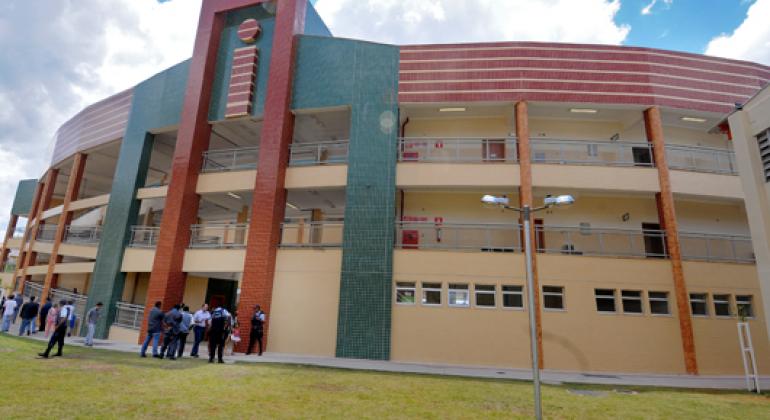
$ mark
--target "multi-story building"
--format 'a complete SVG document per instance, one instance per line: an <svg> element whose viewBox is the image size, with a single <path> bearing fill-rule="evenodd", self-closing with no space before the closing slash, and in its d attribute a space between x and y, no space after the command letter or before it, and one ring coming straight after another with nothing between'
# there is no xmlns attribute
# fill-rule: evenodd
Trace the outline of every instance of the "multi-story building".
<svg viewBox="0 0 770 420"><path fill-rule="evenodd" d="M507 195L514 204L538 205L547 194L573 194L578 201L569 208L544 211L535 217L538 342L544 369L617 372L736 374L743 373L735 316L749 319L762 372L770 374L770 341L750 226L754 203L740 178L725 116L770 80L770 68L753 63L635 47L522 42L397 46L333 37L307 0L205 0L192 58L82 111L58 130L51 166L40 179L21 181L4 246L5 282L24 293L75 297L81 310L102 300L110 314L98 328L99 336L137 341L147 309L157 300L167 308L182 301L194 308L205 302L236 308L244 320L258 303L268 312L267 349L272 352L449 364L527 367L530 357L521 222L514 213L482 207L483 194Z"/></svg>

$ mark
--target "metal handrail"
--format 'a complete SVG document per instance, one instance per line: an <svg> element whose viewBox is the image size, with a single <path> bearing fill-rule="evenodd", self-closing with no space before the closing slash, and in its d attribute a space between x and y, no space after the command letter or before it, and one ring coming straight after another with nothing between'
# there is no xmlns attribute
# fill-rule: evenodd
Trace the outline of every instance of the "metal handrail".
<svg viewBox="0 0 770 420"><path fill-rule="evenodd" d="M102 227L100 226L74 226L70 225L65 227L65 231L64 242L70 243L87 244L98 244L100 240Z"/></svg>
<svg viewBox="0 0 770 420"><path fill-rule="evenodd" d="M156 248L160 229L159 227L151 226L136 225L131 227L131 235L128 246L132 248Z"/></svg>
<svg viewBox="0 0 770 420"><path fill-rule="evenodd" d="M289 166L307 166L327 164L343 164L348 162L349 140L338 140L336 141L331 141L308 143L292 143L290 147Z"/></svg>
<svg viewBox="0 0 770 420"><path fill-rule="evenodd" d="M35 239L41 242L51 242L55 240L56 233L57 229L57 225L46 224L38 227L37 232Z"/></svg>
<svg viewBox="0 0 770 420"><path fill-rule="evenodd" d="M680 231L679 236L682 259L687 260L718 262L755 263L755 258L751 237L747 235L735 235Z"/></svg>
<svg viewBox="0 0 770 420"><path fill-rule="evenodd" d="M670 169L710 173L737 175L738 171L734 152L730 150L708 147L668 144L666 147L667 162Z"/></svg>
<svg viewBox="0 0 770 420"><path fill-rule="evenodd" d="M235 248L242 248L246 246L247 233L249 226L247 223L233 224L226 223L218 224L211 223L209 224L198 224L190 226L191 231L190 248L207 248L212 249Z"/></svg>
<svg viewBox="0 0 770 420"><path fill-rule="evenodd" d="M257 168L259 152L259 147L244 147L238 148L210 150L203 152L202 172L216 172L229 171L252 170Z"/></svg>
<svg viewBox="0 0 770 420"><path fill-rule="evenodd" d="M531 154L533 163L579 165L618 166L629 166L654 167L652 155L652 147L650 143L635 142L574 140L546 138L532 138L531 143Z"/></svg>
<svg viewBox="0 0 770 420"><path fill-rule="evenodd" d="M315 221L307 222L301 220L297 222L285 222L281 224L281 247L342 247L344 222L338 221Z"/></svg>
<svg viewBox="0 0 770 420"><path fill-rule="evenodd" d="M396 248L413 249L419 248L436 249L478 250L489 252L518 252L522 250L521 241L521 226L513 223L492 223L488 224L474 223L443 223L396 221Z"/></svg>
<svg viewBox="0 0 770 420"><path fill-rule="evenodd" d="M469 163L493 162L500 163L517 163L518 159L516 143L516 138L508 137L493 138L437 137L400 137L399 144L398 161L403 162L446 162Z"/></svg>
<svg viewBox="0 0 770 420"><path fill-rule="evenodd" d="M51 293L52 302L56 303L62 300L68 301L73 300L75 308L75 312L78 318L82 321L86 311L86 307L88 299L86 295L77 294L73 292L67 290L52 288Z"/></svg>
<svg viewBox="0 0 770 420"><path fill-rule="evenodd" d="M132 304L120 301L115 303L116 309L115 319L113 324L121 327L138 330L141 328L145 306L137 304Z"/></svg>
<svg viewBox="0 0 770 420"><path fill-rule="evenodd" d="M659 230L646 230L565 226L545 225L547 226L535 226L536 247L538 252L571 255L626 257L643 257L664 258L668 255L666 247L665 231Z"/></svg>
<svg viewBox="0 0 770 420"><path fill-rule="evenodd" d="M43 288L44 287L42 283L38 283L30 281L26 281L24 284L22 294L26 299L32 296L35 296L37 301L40 302Z"/></svg>

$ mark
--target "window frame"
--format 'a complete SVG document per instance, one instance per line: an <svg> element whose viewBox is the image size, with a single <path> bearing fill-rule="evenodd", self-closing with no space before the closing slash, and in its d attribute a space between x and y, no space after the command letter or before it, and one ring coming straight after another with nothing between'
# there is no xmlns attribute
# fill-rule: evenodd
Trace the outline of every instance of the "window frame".
<svg viewBox="0 0 770 420"><path fill-rule="evenodd" d="M496 309L498 300L497 299L497 286L493 284L474 284L473 289L474 307L485 309ZM493 305L478 305L478 298L479 294L484 295L491 295L493 300ZM479 286L486 287L491 287L493 290L479 290L478 288Z"/></svg>
<svg viewBox="0 0 770 420"><path fill-rule="evenodd" d="M651 291L647 290L647 297L649 312L650 316L672 316L670 301L670 292L668 291L653 290ZM666 313L659 313L653 312L652 301L659 302L665 302L666 306ZM651 296L652 293L660 293L664 295L664 298L656 297Z"/></svg>
<svg viewBox="0 0 770 420"><path fill-rule="evenodd" d="M543 310L551 312L562 312L566 311L566 295L564 286L544 285L541 288ZM550 308L546 307L546 296L559 296L561 299L561 308ZM545 288L556 288L560 289L560 292L551 292L553 291L546 292Z"/></svg>
<svg viewBox="0 0 770 420"><path fill-rule="evenodd" d="M610 315L614 315L618 314L617 295L617 289L599 288L594 288L594 300L596 307L596 312L600 314ZM606 300L612 300L613 311L609 311L599 310L599 299ZM599 295L598 292L600 291L610 291L612 292L611 296L606 294L604 295Z"/></svg>
<svg viewBox="0 0 770 420"><path fill-rule="evenodd" d="M732 298L731 294L723 293L713 293L711 296L711 303L713 310L714 317L723 319L728 318L733 318ZM728 315L720 315L717 310L717 304L726 304L728 312ZM727 300L717 299L717 297L727 297Z"/></svg>
<svg viewBox="0 0 770 420"><path fill-rule="evenodd" d="M420 303L422 306L435 307L439 307L443 306L443 283L437 282L420 282L420 293L421 299ZM426 303L426 292L439 292L439 303ZM439 287L426 287L426 285L439 285Z"/></svg>
<svg viewBox="0 0 770 420"><path fill-rule="evenodd" d="M526 300L524 294L525 287L521 285L509 284L501 285L501 305L502 309L507 310L512 310L523 311L526 306ZM515 295L520 296L521 300L521 306L505 306L505 296L513 296ZM518 288L518 291L510 290L505 290L506 287Z"/></svg>
<svg viewBox="0 0 770 420"><path fill-rule="evenodd" d="M409 306L417 304L417 282L395 281L395 293L394 300L395 304L400 305L404 305ZM399 302L399 291L403 290L411 290L413 293L413 302ZM412 287L402 286L406 284L411 284Z"/></svg>
<svg viewBox="0 0 770 420"><path fill-rule="evenodd" d="M709 308L709 294L704 292L692 292L688 294L688 300L690 307L691 316L695 317L706 318L710 317ZM693 295L703 295L703 300L699 299L695 300L698 302L702 301L705 309L705 314L696 314L693 309Z"/></svg>
<svg viewBox="0 0 770 420"><path fill-rule="evenodd" d="M645 315L644 301L643 290L621 290L620 296L621 302L621 313L624 315L641 316ZM635 302L638 301L640 312L635 312L627 311L625 304L627 300ZM638 297L630 297L624 296L624 293L638 293Z"/></svg>
<svg viewBox="0 0 770 420"><path fill-rule="evenodd" d="M750 311L750 315L746 316L745 315L745 319L754 319L756 315L754 307L754 295L735 295L736 309L736 313L740 319L741 315L740 314L740 305L745 304L742 302L748 302L748 304ZM747 298L749 299L746 301L738 298Z"/></svg>
<svg viewBox="0 0 770 420"><path fill-rule="evenodd" d="M469 308L471 305L471 291L469 283L449 283L447 286L447 306L455 308ZM451 297L453 293L457 293L458 291L462 292L463 291L465 292L466 300L465 298L466 304L461 304L451 303ZM457 287L458 286L465 286L465 288Z"/></svg>

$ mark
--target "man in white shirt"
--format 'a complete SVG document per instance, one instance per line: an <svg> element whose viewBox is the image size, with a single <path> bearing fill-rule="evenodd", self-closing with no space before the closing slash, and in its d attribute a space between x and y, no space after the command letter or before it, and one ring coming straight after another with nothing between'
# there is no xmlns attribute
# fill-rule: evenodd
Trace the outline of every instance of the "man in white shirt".
<svg viewBox="0 0 770 420"><path fill-rule="evenodd" d="M16 313L17 303L14 298L14 295L10 295L8 299L4 303L2 314L3 314L2 321L2 332L8 332L13 319L14 319Z"/></svg>
<svg viewBox="0 0 770 420"><path fill-rule="evenodd" d="M211 316L208 310L208 305L204 303L199 310L194 313L193 318L193 322L194 342L190 356L198 358L198 354L199 346L205 335L205 331L209 324Z"/></svg>
<svg viewBox="0 0 770 420"><path fill-rule="evenodd" d="M48 358L51 350L56 343L58 346L58 352L53 356L62 356L62 351L67 330L68 321L72 315L72 306L68 305L66 301L62 300L60 302L61 309L58 317L54 333L49 341L47 349L44 353L39 353L39 357Z"/></svg>

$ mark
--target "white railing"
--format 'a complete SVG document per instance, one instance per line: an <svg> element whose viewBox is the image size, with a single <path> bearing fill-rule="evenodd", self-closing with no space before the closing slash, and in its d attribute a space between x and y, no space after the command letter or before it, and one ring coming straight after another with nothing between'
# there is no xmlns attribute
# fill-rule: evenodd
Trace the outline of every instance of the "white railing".
<svg viewBox="0 0 770 420"><path fill-rule="evenodd" d="M441 138L415 137L413 138L399 138L399 162L445 162L468 163L494 162L499 163L518 163L516 138Z"/></svg>
<svg viewBox="0 0 770 420"><path fill-rule="evenodd" d="M240 148L214 150L210 150L203 153L203 157L202 172L217 172L228 171L251 170L256 169L258 161L259 151L259 147L246 147Z"/></svg>
<svg viewBox="0 0 770 420"><path fill-rule="evenodd" d="M489 224L455 223L405 222L398 221L396 225L396 247L404 249L444 249L471 250L491 252L516 252L521 251L521 239L520 226L512 223Z"/></svg>
<svg viewBox="0 0 770 420"><path fill-rule="evenodd" d="M74 226L70 225L65 228L64 242L76 244L98 244L101 236L101 226Z"/></svg>
<svg viewBox="0 0 770 420"><path fill-rule="evenodd" d="M754 263L755 259L753 248L750 236L736 235L726 235L689 232L680 232L679 235L682 259L687 260L695 260L717 262Z"/></svg>
<svg viewBox="0 0 770 420"><path fill-rule="evenodd" d="M335 141L311 143L294 143L290 145L290 151L289 166L307 166L329 164L342 164L347 163L349 142L348 140Z"/></svg>
<svg viewBox="0 0 770 420"><path fill-rule="evenodd" d="M128 247L133 248L155 248L157 244L160 228L157 227L137 225L131 227L131 235Z"/></svg>
<svg viewBox="0 0 770 420"><path fill-rule="evenodd" d="M116 302L116 315L113 324L121 327L138 330L141 328L145 306L143 305L132 304L124 302Z"/></svg>
<svg viewBox="0 0 770 420"><path fill-rule="evenodd" d="M29 297L34 296L36 297L36 301L40 302L43 299L41 299L43 287L43 283L37 283L30 281L25 281L23 289L23 296L28 299Z"/></svg>
<svg viewBox="0 0 770 420"><path fill-rule="evenodd" d="M652 151L650 143L639 143L571 140L538 138L532 138L531 143L531 154L533 163L579 165L618 166L630 166L653 167Z"/></svg>
<svg viewBox="0 0 770 420"><path fill-rule="evenodd" d="M39 227L37 231L36 240L42 242L50 242L54 241L56 234L57 229L57 225L46 224Z"/></svg>
<svg viewBox="0 0 770 420"><path fill-rule="evenodd" d="M215 249L228 248L242 248L246 246L246 241L248 228L248 224L202 224L198 225L191 225L191 231L190 248L211 248Z"/></svg>
<svg viewBox="0 0 770 420"><path fill-rule="evenodd" d="M705 147L701 147L677 145L666 145L666 151L667 161L669 168L678 170L735 175L739 174L735 159L735 153L729 150Z"/></svg>
<svg viewBox="0 0 770 420"><path fill-rule="evenodd" d="M665 232L660 230L613 229L566 226L536 226L535 231L536 244L538 252L571 255L626 257L643 257L663 258L667 257L665 238Z"/></svg>
<svg viewBox="0 0 770 420"><path fill-rule="evenodd" d="M51 290L51 298L53 303L59 303L60 300L73 301L75 308L75 312L82 325L82 322L86 312L86 307L88 299L86 295L78 294L65 290L53 288Z"/></svg>
<svg viewBox="0 0 770 420"><path fill-rule="evenodd" d="M311 221L300 220L290 220L281 224L281 247L342 247L343 238L344 222L339 220Z"/></svg>

